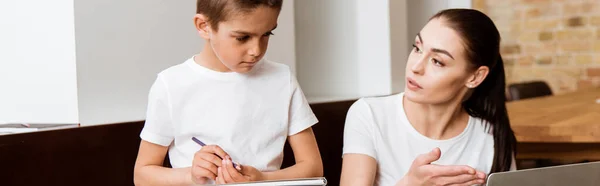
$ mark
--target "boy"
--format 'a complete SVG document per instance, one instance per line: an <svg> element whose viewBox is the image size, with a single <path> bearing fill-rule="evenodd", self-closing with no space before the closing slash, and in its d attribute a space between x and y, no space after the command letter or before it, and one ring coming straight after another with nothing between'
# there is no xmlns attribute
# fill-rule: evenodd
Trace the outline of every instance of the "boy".
<svg viewBox="0 0 600 186"><path fill-rule="evenodd" d="M135 185L187 185L213 183L228 183L323 176L322 164L316 141L311 128L317 121L308 104L295 78L287 66L262 59L267 49L269 38L277 25L277 20L283 0L197 0L197 11L194 22L199 34L206 42L202 51L185 62L162 71L158 76L150 91L146 123L140 135L142 139L135 167L134 179ZM283 148L286 138L292 147L296 161L295 165L279 171L283 157ZM162 167L167 150L173 168ZM192 137L196 138L199 142L192 141ZM239 165L234 167L232 160ZM207 146L200 146L203 141Z"/></svg>

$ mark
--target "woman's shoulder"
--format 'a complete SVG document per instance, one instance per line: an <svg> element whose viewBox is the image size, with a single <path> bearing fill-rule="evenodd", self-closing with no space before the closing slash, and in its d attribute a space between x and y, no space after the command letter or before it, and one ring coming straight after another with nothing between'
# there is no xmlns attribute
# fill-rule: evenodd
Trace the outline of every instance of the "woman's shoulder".
<svg viewBox="0 0 600 186"><path fill-rule="evenodd" d="M365 97L361 98L354 103L350 108L349 113L364 112L368 112L373 115L380 115L386 113L395 113L397 108L401 105L402 98L402 94L395 94L391 95L372 97Z"/></svg>
<svg viewBox="0 0 600 186"><path fill-rule="evenodd" d="M393 102L400 99L401 100L403 93L396 93L398 94L385 95L381 96L377 96L365 97L361 98L361 100L364 100L369 102L378 104L385 103Z"/></svg>
<svg viewBox="0 0 600 186"><path fill-rule="evenodd" d="M478 117L470 116L470 120L471 124L473 127L473 131L483 138L488 138L492 140L493 140L493 129L490 123L487 121L483 119Z"/></svg>

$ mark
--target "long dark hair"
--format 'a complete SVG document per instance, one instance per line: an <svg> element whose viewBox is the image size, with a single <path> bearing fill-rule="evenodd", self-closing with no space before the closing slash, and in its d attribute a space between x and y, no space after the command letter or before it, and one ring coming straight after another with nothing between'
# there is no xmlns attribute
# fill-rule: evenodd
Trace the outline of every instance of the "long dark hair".
<svg viewBox="0 0 600 186"><path fill-rule="evenodd" d="M483 119L487 122L487 130L492 133L494 140L494 158L491 172L498 172L507 171L510 169L514 153L516 153L516 138L511 128L507 113L505 91L505 74L503 62L500 53L500 36L499 32L491 19L483 13L479 11L470 9L447 9L436 14L431 19L439 18L448 26L459 34L465 47L465 53L468 60L473 68L478 68L481 66L487 66L490 70L489 74L481 84L473 90L471 94L462 105L469 115Z"/></svg>

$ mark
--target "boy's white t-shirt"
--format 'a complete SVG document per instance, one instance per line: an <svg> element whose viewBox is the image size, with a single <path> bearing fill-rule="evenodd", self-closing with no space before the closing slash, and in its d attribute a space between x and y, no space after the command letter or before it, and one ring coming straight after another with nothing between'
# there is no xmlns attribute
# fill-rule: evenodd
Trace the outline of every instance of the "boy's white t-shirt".
<svg viewBox="0 0 600 186"><path fill-rule="evenodd" d="M343 154L363 154L374 158L377 162L377 172L374 185L394 185L406 174L416 157L429 152L438 146L441 151L441 157L433 164L448 165L467 165L487 174L491 171L494 155L494 138L486 129L482 119L470 117L467 126L463 132L457 136L446 140L437 140L431 139L419 133L408 121L403 106L403 93L385 97L360 99L352 105L347 115L344 133L344 141ZM517 169L513 159L512 170Z"/></svg>
<svg viewBox="0 0 600 186"><path fill-rule="evenodd" d="M317 121L294 76L288 66L262 59L249 73L242 74L233 72L223 73L208 69L194 62L194 56L183 63L169 68L159 73L157 78L150 91L145 125L140 135L143 140L163 146L169 146L169 157L173 168L190 167L195 153L202 148L190 138L195 137L208 145L218 145L228 153L234 162L255 167L261 171L271 171L280 169L283 158L283 148L287 137L300 132L314 125Z"/></svg>

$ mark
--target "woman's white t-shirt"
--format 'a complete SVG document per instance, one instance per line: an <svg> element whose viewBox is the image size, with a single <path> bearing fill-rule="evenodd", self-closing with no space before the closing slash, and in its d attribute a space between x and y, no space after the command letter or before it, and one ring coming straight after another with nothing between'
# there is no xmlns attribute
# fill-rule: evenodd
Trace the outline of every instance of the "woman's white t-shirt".
<svg viewBox="0 0 600 186"><path fill-rule="evenodd" d="M468 125L461 134L450 139L444 140L437 140L431 139L419 133L408 121L403 106L403 92L392 96L373 98L363 98L354 103L348 112L344 132L344 141L343 154L363 154L373 157L377 162L377 172L374 185L395 185L408 171L413 161L418 155L430 152L434 147L439 147L441 151L441 158L432 164L449 165L467 165L487 174L491 171L494 154L494 140L492 134L488 133L483 120L475 117L469 117ZM514 161L511 169L515 169Z"/></svg>

